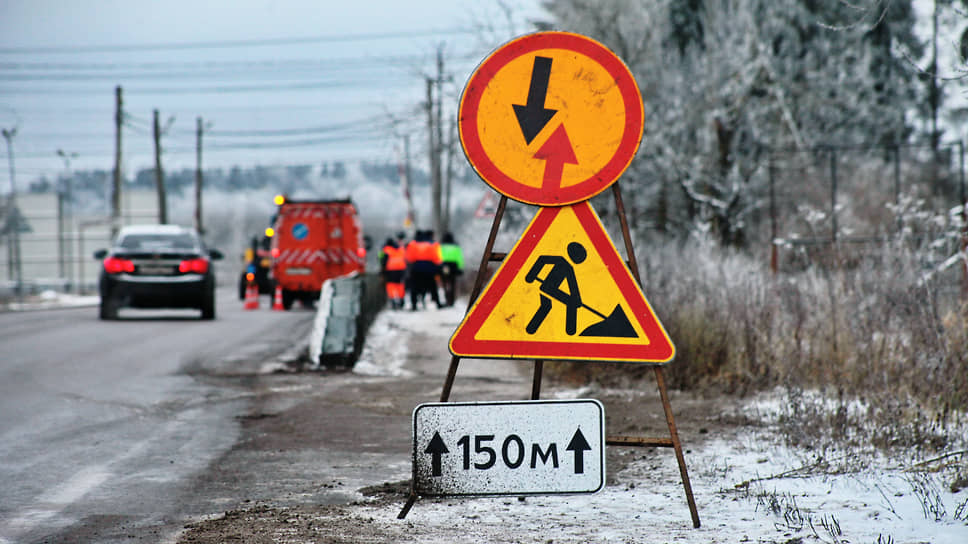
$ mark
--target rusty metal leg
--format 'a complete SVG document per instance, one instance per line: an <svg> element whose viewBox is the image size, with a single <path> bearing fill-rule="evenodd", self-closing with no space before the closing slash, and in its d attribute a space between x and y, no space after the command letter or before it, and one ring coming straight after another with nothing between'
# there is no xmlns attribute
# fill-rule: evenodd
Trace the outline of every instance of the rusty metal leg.
<svg viewBox="0 0 968 544"><path fill-rule="evenodd" d="M619 218L628 260L628 264L631 272L642 289L642 283L635 255L625 211L624 203L618 183L614 183L612 187L613 194L616 205L616 211Z"/></svg>
<svg viewBox="0 0 968 544"><path fill-rule="evenodd" d="M440 402L448 402L452 386L455 379L460 357L455 355L452 358L442 391L440 399Z"/></svg>
<svg viewBox="0 0 968 544"><path fill-rule="evenodd" d="M681 477L692 519L695 528L700 528L700 521L697 508L691 486L687 471L684 457L669 399L661 366L655 366L655 375L668 426L679 468Z"/></svg>
<svg viewBox="0 0 968 544"><path fill-rule="evenodd" d="M469 298L468 311L482 290L487 270L487 266L492 256L493 248L503 215L505 211L507 203L507 197L502 195L500 199L484 250L482 256L474 286Z"/></svg>
<svg viewBox="0 0 968 544"><path fill-rule="evenodd" d="M534 372L531 397L531 400L539 400L540 398L541 385L543 369L543 360L535 360L534 367Z"/></svg>
<svg viewBox="0 0 968 544"><path fill-rule="evenodd" d="M671 442L678 462L681 478L695 529L700 527L700 521L691 486L688 476L684 457L668 395L661 366L654 367L657 384L670 433ZM613 183L612 188L617 214L619 218L631 272L641 288L645 287L643 286L632 242L619 183ZM628 442L617 437L612 443L626 443Z"/></svg>
<svg viewBox="0 0 968 544"><path fill-rule="evenodd" d="M470 294L468 303L467 312L482 291L488 264L491 258L493 248L500 225L507 203L507 197L502 195L498 205L481 260L474 286ZM449 368L441 394L440 402L448 402L460 359L459 356L454 355L451 360Z"/></svg>
<svg viewBox="0 0 968 544"><path fill-rule="evenodd" d="M406 503L396 518L401 520L405 518L416 501L418 497L415 493L411 492Z"/></svg>

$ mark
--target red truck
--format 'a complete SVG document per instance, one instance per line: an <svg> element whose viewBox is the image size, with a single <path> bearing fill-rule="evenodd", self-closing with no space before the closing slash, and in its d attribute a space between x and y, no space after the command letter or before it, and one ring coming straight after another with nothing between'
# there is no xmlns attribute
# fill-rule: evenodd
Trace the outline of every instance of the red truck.
<svg viewBox="0 0 968 544"><path fill-rule="evenodd" d="M281 287L283 307L288 310L296 299L306 306L311 306L319 297L322 285L325 280L354 272L363 273L365 268L366 251L363 234L357 210L351 200L289 200L280 196L275 198L278 208L272 226L271 246L272 266L271 271L277 286Z"/></svg>

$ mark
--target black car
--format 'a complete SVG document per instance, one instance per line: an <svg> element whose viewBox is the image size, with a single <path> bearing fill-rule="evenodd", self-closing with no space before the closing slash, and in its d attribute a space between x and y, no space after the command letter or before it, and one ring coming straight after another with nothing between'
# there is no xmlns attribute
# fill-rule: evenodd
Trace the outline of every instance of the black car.
<svg viewBox="0 0 968 544"><path fill-rule="evenodd" d="M198 308L202 319L210 320L215 318L215 276L210 261L223 258L220 251L206 248L194 230L174 225L123 226L110 250L100 250L94 253L95 258L104 260L99 282L100 302L100 320L117 319L119 308Z"/></svg>

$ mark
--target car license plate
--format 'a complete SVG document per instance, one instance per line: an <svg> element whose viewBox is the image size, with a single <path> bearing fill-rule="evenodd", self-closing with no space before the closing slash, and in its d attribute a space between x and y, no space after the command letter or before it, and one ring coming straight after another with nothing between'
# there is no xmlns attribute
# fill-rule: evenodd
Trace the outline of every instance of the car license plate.
<svg viewBox="0 0 968 544"><path fill-rule="evenodd" d="M311 270L307 268L289 268L285 271L287 275L311 275Z"/></svg>
<svg viewBox="0 0 968 544"><path fill-rule="evenodd" d="M170 275L174 269L169 266L139 266L139 272L144 275Z"/></svg>

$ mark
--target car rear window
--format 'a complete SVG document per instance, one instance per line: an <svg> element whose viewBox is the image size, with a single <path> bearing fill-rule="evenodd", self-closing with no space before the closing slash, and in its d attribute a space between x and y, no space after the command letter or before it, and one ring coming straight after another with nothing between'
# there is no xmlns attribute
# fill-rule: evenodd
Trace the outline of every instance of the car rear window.
<svg viewBox="0 0 968 544"><path fill-rule="evenodd" d="M148 251L172 249L181 250L190 250L198 248L195 238L189 234L130 234L122 237L118 245L125 250L139 251L143 250Z"/></svg>

